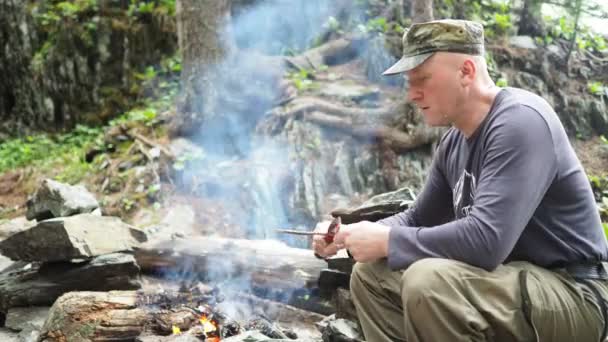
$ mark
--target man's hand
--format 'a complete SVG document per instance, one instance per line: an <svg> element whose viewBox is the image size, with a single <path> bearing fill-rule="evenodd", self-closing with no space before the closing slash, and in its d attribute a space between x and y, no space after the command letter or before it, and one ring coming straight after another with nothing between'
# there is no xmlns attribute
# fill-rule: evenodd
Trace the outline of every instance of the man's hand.
<svg viewBox="0 0 608 342"><path fill-rule="evenodd" d="M357 223L347 225L343 225L341 229L335 237L333 245L349 250L354 259L359 262L371 262L388 256L388 246L390 227L377 223L366 221L362 221Z"/></svg>
<svg viewBox="0 0 608 342"><path fill-rule="evenodd" d="M315 253L321 257L326 258L335 255L339 249L334 242L329 244L325 241L325 236L321 235L313 235L313 249ZM313 232L323 233L327 233L331 221L322 221L317 224Z"/></svg>

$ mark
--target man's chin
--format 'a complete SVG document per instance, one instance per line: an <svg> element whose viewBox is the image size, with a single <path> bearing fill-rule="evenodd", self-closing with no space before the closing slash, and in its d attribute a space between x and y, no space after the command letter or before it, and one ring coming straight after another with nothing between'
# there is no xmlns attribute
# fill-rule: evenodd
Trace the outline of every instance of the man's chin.
<svg viewBox="0 0 608 342"><path fill-rule="evenodd" d="M430 118L426 116L424 117L424 121L427 126L434 127L441 127L450 126L451 124L442 118Z"/></svg>

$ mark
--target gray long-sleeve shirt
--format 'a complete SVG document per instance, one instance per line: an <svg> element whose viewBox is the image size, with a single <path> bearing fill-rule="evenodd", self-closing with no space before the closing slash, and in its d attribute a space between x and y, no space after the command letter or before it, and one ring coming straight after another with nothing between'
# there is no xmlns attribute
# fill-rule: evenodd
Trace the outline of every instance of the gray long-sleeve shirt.
<svg viewBox="0 0 608 342"><path fill-rule="evenodd" d="M471 137L467 138L455 128L451 128L440 141L425 185L412 207L406 211L380 221L390 227L388 263L392 269L403 269L419 259L431 257L454 259L489 270L495 269L500 263L522 259L547 268L578 262L605 261L608 256L608 247L590 185L557 115L548 103L538 96L520 89L506 88L499 92L486 118Z"/></svg>

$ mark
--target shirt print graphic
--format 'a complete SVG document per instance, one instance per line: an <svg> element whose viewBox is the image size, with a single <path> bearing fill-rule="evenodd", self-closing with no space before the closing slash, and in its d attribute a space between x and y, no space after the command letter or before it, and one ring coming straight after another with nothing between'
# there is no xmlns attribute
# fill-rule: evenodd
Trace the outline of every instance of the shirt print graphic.
<svg viewBox="0 0 608 342"><path fill-rule="evenodd" d="M472 205L473 205L476 187L476 180L475 176L470 173L465 169L454 187L453 192L453 198L454 214L458 219L469 215Z"/></svg>

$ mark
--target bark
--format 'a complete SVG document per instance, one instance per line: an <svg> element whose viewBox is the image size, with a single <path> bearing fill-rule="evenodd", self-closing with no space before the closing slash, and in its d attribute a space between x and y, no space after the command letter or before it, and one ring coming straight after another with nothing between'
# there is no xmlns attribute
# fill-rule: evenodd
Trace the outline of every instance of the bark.
<svg viewBox="0 0 608 342"><path fill-rule="evenodd" d="M138 294L134 291L112 291L110 292L72 292L64 295L55 302L49 312L49 316L42 329L40 340L45 342L116 341L132 341L141 334L149 317L144 309L137 306Z"/></svg>
<svg viewBox="0 0 608 342"><path fill-rule="evenodd" d="M407 133L383 124L370 124L365 118L373 118L378 121L394 116L400 109L401 103L374 109L364 109L344 107L319 98L309 97L303 97L293 100L287 109L276 109L272 112L274 119L281 120L293 116L302 116L304 119L326 127L331 127L345 132L354 136L379 142L397 151L408 151L436 141L442 134L444 130L421 126Z"/></svg>
<svg viewBox="0 0 608 342"><path fill-rule="evenodd" d="M534 37L541 36L545 35L544 21L542 17L541 9L542 5L542 0L525 0L521 13L518 28L518 35L526 35Z"/></svg>
<svg viewBox="0 0 608 342"><path fill-rule="evenodd" d="M307 115L306 119L321 125L344 131L353 136L380 142L382 144L390 147L395 151L405 152L433 142L437 140L441 137L441 131L423 126L410 133L403 132L384 125L354 124L351 120L329 115L319 112L314 112Z"/></svg>
<svg viewBox="0 0 608 342"><path fill-rule="evenodd" d="M453 0L453 7L454 5L453 15L454 19L467 19L466 16L466 0Z"/></svg>
<svg viewBox="0 0 608 342"><path fill-rule="evenodd" d="M412 6L411 11L412 23L418 23L433 20L433 0L412 0Z"/></svg>
<svg viewBox="0 0 608 342"><path fill-rule="evenodd" d="M312 69L316 70L323 65L335 65L344 63L357 57L364 43L363 39L355 37L349 37L345 38L340 38L326 43L318 47L308 50L301 55L290 57L284 57L288 65L297 69Z"/></svg>
<svg viewBox="0 0 608 342"><path fill-rule="evenodd" d="M250 278L251 284L254 288L282 290L290 290L311 287L315 286L321 271L327 264L323 261L315 258L310 250L292 248L276 241L266 240L255 241L205 237L198 237L185 240L180 240L146 243L135 254L137 262L144 272L170 271L182 274L186 277L200 277L204 280L228 279L238 277Z"/></svg>
<svg viewBox="0 0 608 342"><path fill-rule="evenodd" d="M570 40L565 61L567 72L570 76L571 67L570 62L571 53L575 50L576 40L580 23L580 19L582 8L582 0L576 0L574 4L573 10L575 11L574 15L575 15L574 21L575 25L574 27L572 36Z"/></svg>
<svg viewBox="0 0 608 342"><path fill-rule="evenodd" d="M178 112L180 117L174 128L175 133L188 135L205 123L211 121L222 113L222 109L219 103L221 92L217 84L222 76L223 69L222 62L235 51L235 46L229 31L231 0L177 0L176 5L176 11L179 47L182 53L182 68L181 79L183 92L178 102Z"/></svg>

